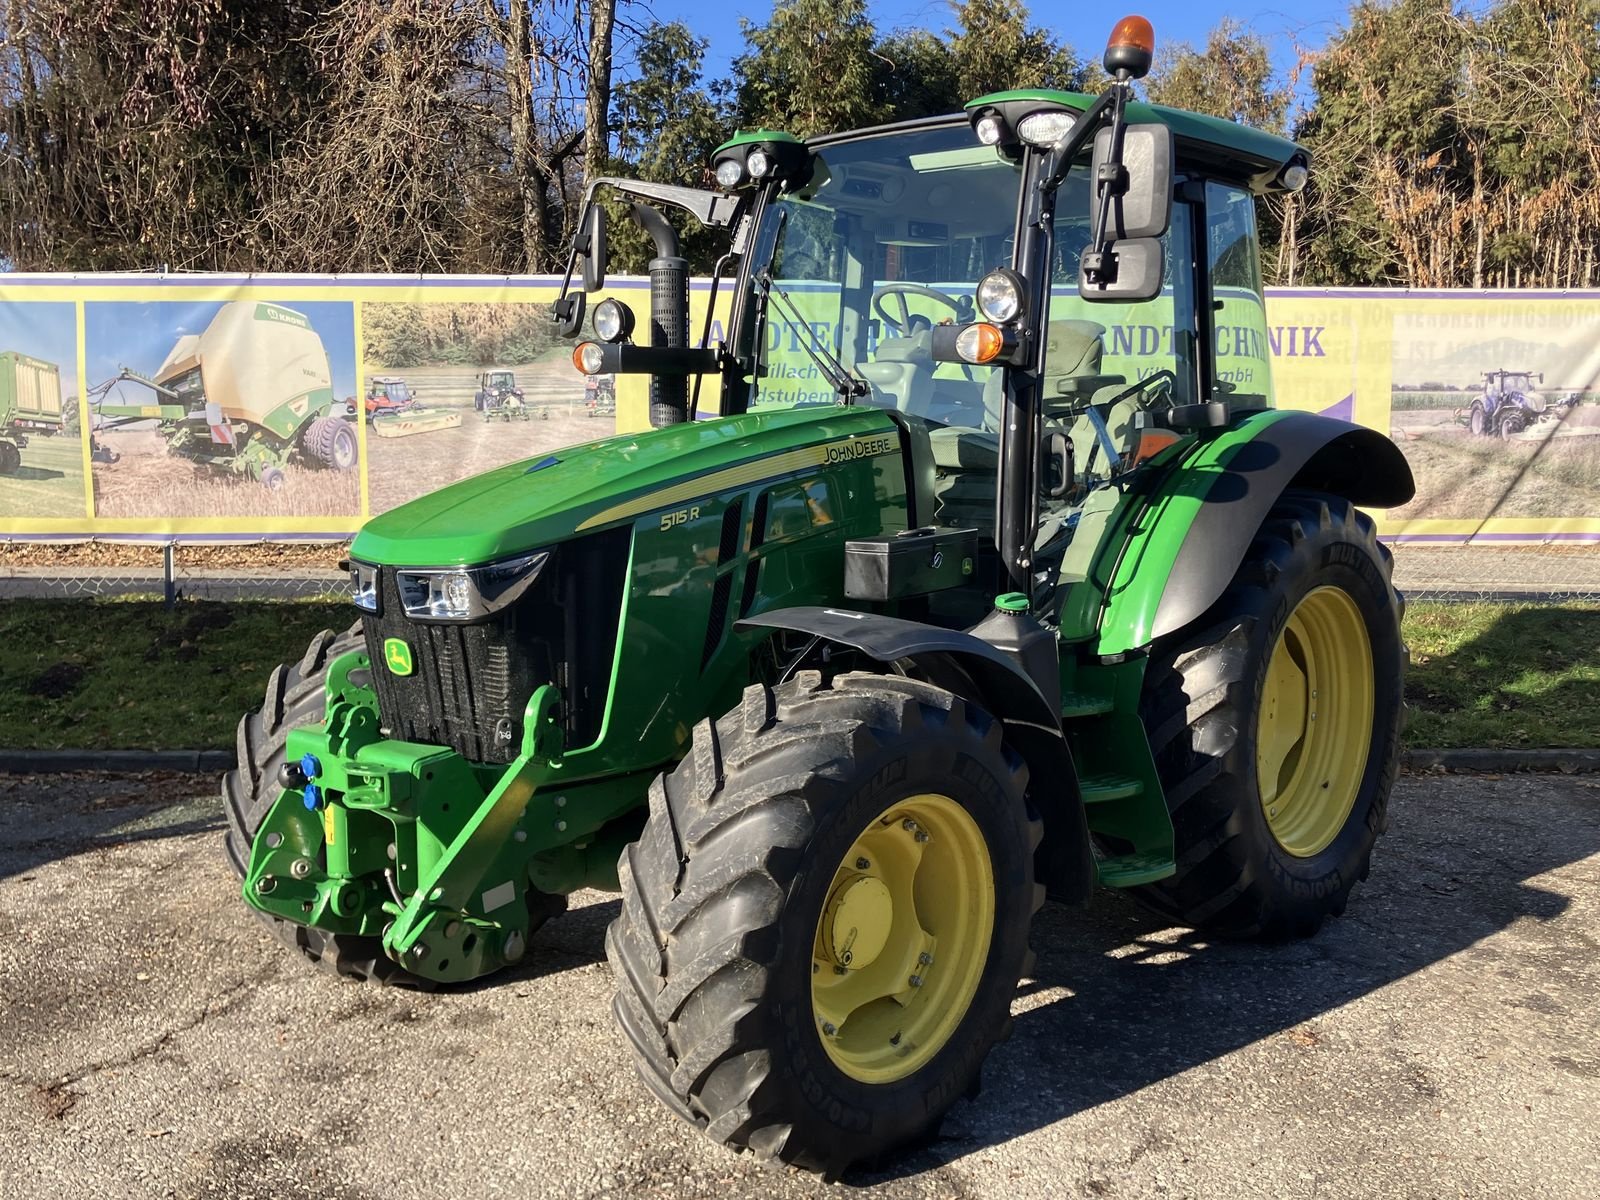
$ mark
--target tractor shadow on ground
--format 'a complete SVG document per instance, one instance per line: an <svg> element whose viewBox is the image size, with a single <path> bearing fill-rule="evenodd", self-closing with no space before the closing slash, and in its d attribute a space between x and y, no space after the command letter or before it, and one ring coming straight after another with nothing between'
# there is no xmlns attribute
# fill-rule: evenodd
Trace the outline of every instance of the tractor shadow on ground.
<svg viewBox="0 0 1600 1200"><path fill-rule="evenodd" d="M1020 992L1012 1038L990 1055L980 1101L959 1103L930 1144L872 1172L853 1172L845 1181L859 1187L920 1173L1088 1110L1275 1035L1318 1036L1297 1027L1525 921L1548 922L1568 909L1568 898L1525 882L1600 851L1600 808L1558 795L1526 795L1527 809L1490 811L1488 802L1464 812L1453 803L1452 784L1401 780L1370 880L1357 888L1345 916L1328 922L1312 939L1274 945L1214 942L1149 913L1125 895L1099 893L1086 911L1049 903L1034 920L1035 976Z"/></svg>

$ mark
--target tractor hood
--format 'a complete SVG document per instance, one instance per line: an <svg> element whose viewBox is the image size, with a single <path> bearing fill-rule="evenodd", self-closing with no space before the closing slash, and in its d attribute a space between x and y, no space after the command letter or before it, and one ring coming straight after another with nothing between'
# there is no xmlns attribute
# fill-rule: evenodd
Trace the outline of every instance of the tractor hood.
<svg viewBox="0 0 1600 1200"><path fill-rule="evenodd" d="M552 451L455 483L375 517L364 526L352 545L351 556L362 561L397 566L452 566L485 563L549 545L592 530L624 524L671 505L689 505L705 494L809 469L839 458L898 451L897 429L889 415L875 408L825 407L782 409L708 421L691 422Z"/></svg>

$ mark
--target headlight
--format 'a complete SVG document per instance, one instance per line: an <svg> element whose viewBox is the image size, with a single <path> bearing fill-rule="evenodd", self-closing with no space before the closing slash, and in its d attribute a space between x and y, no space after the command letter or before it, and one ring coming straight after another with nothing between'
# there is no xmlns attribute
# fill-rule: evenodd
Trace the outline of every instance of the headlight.
<svg viewBox="0 0 1600 1200"><path fill-rule="evenodd" d="M1002 122L996 115L985 115L976 122L975 131L980 141L986 145L996 145L1001 141L1004 133Z"/></svg>
<svg viewBox="0 0 1600 1200"><path fill-rule="evenodd" d="M741 183L744 177L744 166L735 159L725 159L716 165L714 174L718 184L725 189L733 189Z"/></svg>
<svg viewBox="0 0 1600 1200"><path fill-rule="evenodd" d="M396 583L406 615L417 619L441 621L473 621L487 617L515 602L534 583L551 554L548 550L478 567L401 569L396 571Z"/></svg>
<svg viewBox="0 0 1600 1200"><path fill-rule="evenodd" d="M1296 193L1304 188L1309 178L1309 170L1305 163L1297 159L1286 166L1280 176L1280 184L1283 189L1291 193Z"/></svg>
<svg viewBox="0 0 1600 1200"><path fill-rule="evenodd" d="M750 152L746 160L746 166L752 178L761 179L771 170L772 160L765 150L757 149Z"/></svg>
<svg viewBox="0 0 1600 1200"><path fill-rule="evenodd" d="M603 301L595 308L592 319L595 334L604 341L612 343L622 341L632 333L635 322L632 310L626 305L615 299L608 299Z"/></svg>
<svg viewBox="0 0 1600 1200"><path fill-rule="evenodd" d="M1008 268L1000 268L989 273L981 280L976 291L976 302L979 311L986 320L996 323L1006 323L1018 317L1023 309L1024 284L1020 275Z"/></svg>
<svg viewBox="0 0 1600 1200"><path fill-rule="evenodd" d="M595 375L601 372L604 365L604 349L596 342L583 342L574 348L572 360L577 370L586 375Z"/></svg>
<svg viewBox="0 0 1600 1200"><path fill-rule="evenodd" d="M376 614L380 611L378 580L379 571L376 566L356 561L351 559L348 564L351 576L353 591L353 602L359 609Z"/></svg>
<svg viewBox="0 0 1600 1200"><path fill-rule="evenodd" d="M1030 114L1022 118L1018 125L1018 134L1022 140L1036 146L1052 147L1070 132L1076 123L1076 114L1057 110L1047 110Z"/></svg>

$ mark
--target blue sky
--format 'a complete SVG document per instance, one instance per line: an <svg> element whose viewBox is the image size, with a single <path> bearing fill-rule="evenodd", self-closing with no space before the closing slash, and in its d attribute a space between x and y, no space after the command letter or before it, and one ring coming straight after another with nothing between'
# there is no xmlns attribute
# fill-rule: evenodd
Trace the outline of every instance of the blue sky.
<svg viewBox="0 0 1600 1200"><path fill-rule="evenodd" d="M1136 0L1126 6L1097 7L1085 4L1031 3L1031 21L1073 45L1084 58L1096 58L1117 18L1134 12L1151 19L1159 45L1185 41L1201 47L1209 30L1229 15L1269 42L1277 68L1286 74L1296 63L1298 47L1317 48L1345 23L1349 0L1304 0L1296 4L1223 4L1208 0ZM680 20L711 43L705 67L708 79L727 74L733 58L745 48L738 28L741 15L759 24L769 18L771 0L647 0L632 10L632 20L643 20L647 10L663 21ZM870 13L881 34L900 28L944 29L953 23L952 7L944 0L869 0Z"/></svg>
<svg viewBox="0 0 1600 1200"><path fill-rule="evenodd" d="M59 366L63 398L75 395L77 386L76 327L75 306L70 303L6 301L0 303L0 351L17 351Z"/></svg>
<svg viewBox="0 0 1600 1200"><path fill-rule="evenodd" d="M164 301L148 302L91 301L85 305L86 371L92 387L118 374L123 365L144 376L153 376L178 338L184 334L201 332L222 305L215 302ZM355 394L355 355L352 305L348 302L314 302L292 301L284 305L306 316L322 340L330 360L335 396L341 399ZM129 402L148 402L148 392L134 383L119 384Z"/></svg>

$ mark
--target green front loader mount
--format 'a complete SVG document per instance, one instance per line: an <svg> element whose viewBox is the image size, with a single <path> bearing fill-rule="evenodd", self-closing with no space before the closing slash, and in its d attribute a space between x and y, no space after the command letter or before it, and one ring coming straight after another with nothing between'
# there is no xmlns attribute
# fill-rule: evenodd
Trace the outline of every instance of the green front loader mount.
<svg viewBox="0 0 1600 1200"><path fill-rule="evenodd" d="M594 292L605 280L604 188L622 193L655 247L648 321L606 299L573 359L587 375L648 374L653 427L500 467L374 518L351 546L354 623L272 677L264 707L241 722L239 768L225 779L229 852L247 900L291 946L341 975L422 986L460 983L538 953L535 931L580 887L620 890L622 909L606 936L618 1019L648 1087L719 1141L829 1174L926 1135L1003 1034L1037 905L1119 886L1178 922L1233 937L1304 935L1343 909L1380 832L1397 759L1402 656L1389 555L1358 505L1403 504L1412 479L1387 438L1347 423L1275 407L1253 213L1257 196L1303 185L1308 161L1294 144L1212 119L1131 104L1128 84L1148 67L1148 25L1119 24L1105 63L1117 82L1101 96L1026 90L979 98L960 115L802 141L764 129L735 136L713 154L717 192L613 179L592 184L567 278ZM687 268L663 204L731 237L727 340L713 344L689 330ZM584 326L586 292L570 288L552 314L570 336Z"/></svg>

